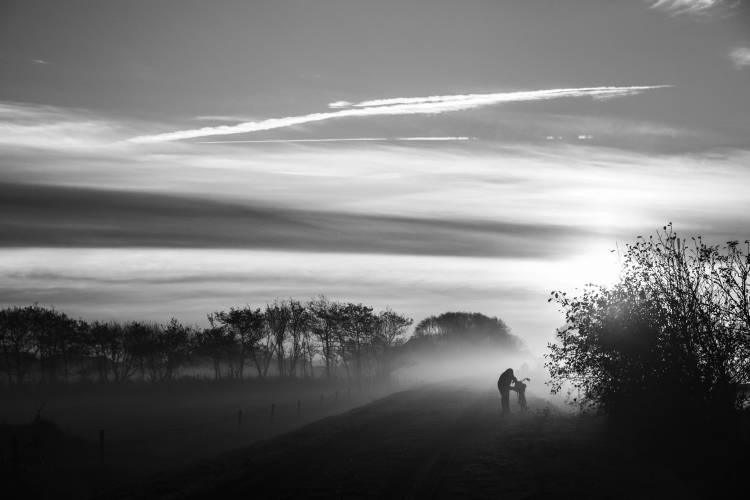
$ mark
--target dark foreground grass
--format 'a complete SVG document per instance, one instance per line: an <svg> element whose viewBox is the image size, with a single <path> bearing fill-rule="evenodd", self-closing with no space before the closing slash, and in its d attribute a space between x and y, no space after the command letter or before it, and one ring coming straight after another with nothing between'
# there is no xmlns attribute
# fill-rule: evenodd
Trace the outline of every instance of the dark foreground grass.
<svg viewBox="0 0 750 500"><path fill-rule="evenodd" d="M623 428L597 416L564 414L537 398L530 398L531 412L501 418L495 390L477 390L461 384L431 386L395 394L363 407L310 424L298 430L210 460L199 462L181 471L162 474L138 486L106 494L120 498L551 498L713 498L742 485L741 473L749 463L738 441L733 441L726 435L689 435L678 445L672 439L653 439L645 429Z"/></svg>
<svg viewBox="0 0 750 500"><path fill-rule="evenodd" d="M747 420L711 424L686 417L668 427L645 419L615 422L592 415L564 413L540 398L529 397L531 411L502 418L495 389L477 389L477 384L439 384L403 391L353 409L341 402L336 416L312 415L313 423L297 420L272 424L265 419L249 423L246 439L240 438L233 426L218 447L216 434L201 429L189 431L174 440L150 444L145 450L163 447L166 460L158 461L135 449L119 463L106 456L102 464L97 443L72 437L44 420L23 426L2 425L0 435L5 443L14 435L20 443L21 460L14 463L5 455L2 480L18 498L83 498L88 494L101 498L584 498L717 498L744 486L744 474L750 462L745 452ZM150 467L127 466L127 460L150 462ZM177 460L175 450L185 455Z"/></svg>
<svg viewBox="0 0 750 500"><path fill-rule="evenodd" d="M0 479L4 485L13 485L13 494L21 498L86 498L117 487L137 482L150 475L187 466L197 460L214 456L293 429L318 419L361 405L396 389L388 385L349 385L342 381L327 382L322 380L226 381L182 380L163 384L80 385L55 387L41 386L20 388L0 394Z"/></svg>

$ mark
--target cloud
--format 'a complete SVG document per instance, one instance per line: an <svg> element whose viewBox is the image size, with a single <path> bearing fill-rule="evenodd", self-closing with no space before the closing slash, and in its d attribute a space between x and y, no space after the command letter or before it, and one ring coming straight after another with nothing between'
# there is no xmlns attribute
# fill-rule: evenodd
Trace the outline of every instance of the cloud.
<svg viewBox="0 0 750 500"><path fill-rule="evenodd" d="M238 140L216 141L204 141L196 142L199 144L220 144L243 143L253 143L257 144L272 143L325 143L348 142L428 142L433 141L437 142L460 141L466 141L474 139L467 136L435 136L433 137L395 137L391 138L385 137L366 137L344 138L329 138L307 139L279 139L257 140Z"/></svg>
<svg viewBox="0 0 750 500"><path fill-rule="evenodd" d="M0 183L0 210L4 215L0 225L0 247L121 247L261 249L265 248L318 252L338 252L530 258L555 255L564 245L587 232L565 225L551 225L540 222L531 224L465 219L375 215L316 210L302 210L258 203L219 202L207 198L72 187ZM555 244L543 246L533 244L540 238Z"/></svg>
<svg viewBox="0 0 750 500"><path fill-rule="evenodd" d="M569 240L551 228L568 228L583 248L603 234L632 235L658 227L667 220L701 229L725 228L730 234L748 226L750 207L745 188L750 180L746 167L749 153L739 151L698 155L657 155L589 146L589 140L501 146L480 141L438 147L413 141L399 146L372 142L365 148L349 144L323 148L313 145L292 144L246 149L220 145L210 148L192 143L168 144L172 154L133 150L113 159L51 156L21 163L17 169L4 164L0 177L6 184L0 192L0 246L59 246L295 249L299 251L490 256L499 255L559 256L573 254Z"/></svg>
<svg viewBox="0 0 750 500"><path fill-rule="evenodd" d="M647 90L669 87L665 85L652 86L604 87L571 88L498 93L395 98L366 101L354 104L349 108L336 111L316 113L240 123L235 125L225 125L134 137L128 141L138 143L154 143L210 136L257 132L282 128L340 118L424 114L437 114L474 109L507 102L523 102L587 96L598 98L615 97L634 95Z"/></svg>
<svg viewBox="0 0 750 500"><path fill-rule="evenodd" d="M320 293L383 307L387 304L416 318L451 308L483 311L501 316L520 334L538 339L539 349L560 318L555 308L545 309L548 289L567 289L600 279L613 269L608 249L672 220L684 234L713 234L716 243L742 237L750 225L748 151L715 149L703 154L667 154L593 146L602 134L683 134L682 130L630 130L642 122L612 123L606 117L536 116L544 122L555 119L550 135L593 134L594 140L533 143L507 140L431 143L347 142L208 147L188 141L121 147L102 145L156 128L160 124L117 121L66 109L18 106L5 109L4 117L34 135L35 125L68 124L59 134L81 132L74 138L82 147L71 148L57 142L65 135L49 135L44 149L1 148L0 177L6 184L0 191L0 303L51 303L69 312L104 317L204 320L204 312L244 303L260 304L274 297L309 297ZM510 111L501 114L509 129L526 126L525 118ZM16 144L40 144L39 138L15 135Z"/></svg>
<svg viewBox="0 0 750 500"><path fill-rule="evenodd" d="M124 134L132 133L131 129L123 124L107 120L82 110L68 109L51 106L0 102L0 146L11 148L63 151L82 153L89 153L105 148L115 146Z"/></svg>
<svg viewBox="0 0 750 500"><path fill-rule="evenodd" d="M244 116L222 115L199 115L194 117L191 119L198 121L216 121L237 122L253 121L255 118Z"/></svg>
<svg viewBox="0 0 750 500"><path fill-rule="evenodd" d="M512 325L516 334L524 334L523 322L531 320L533 324L528 333L552 332L559 319L556 309L547 305L548 287L566 288L580 280L580 273L573 283L546 279L560 270L559 264L530 260L475 259L438 256L322 254L258 250L184 249L93 249L0 249L0 301L3 305L34 303L52 304L68 313L92 318L147 319L166 321L173 315L184 321L205 324L205 314L210 311L248 303L260 306L276 297L308 299L323 292L333 300L361 301L379 309L390 306L419 320L427 315L450 309L479 310L502 317ZM544 281L544 288L534 284L537 279ZM541 337L539 348L543 348L546 336ZM576 266L571 273L585 268Z"/></svg>
<svg viewBox="0 0 750 500"><path fill-rule="evenodd" d="M222 143L241 142L261 148L263 144L312 144L339 146L381 142L404 143L430 142L436 146L445 147L452 143L488 141L502 143L537 142L548 136L568 138L583 134L593 135L595 144L634 150L656 152L699 151L715 146L739 146L745 144L745 137L731 130L720 135L707 130L697 130L660 123L606 116L551 114L543 109L504 109L502 113L469 113L436 122L426 115L387 124L389 130L383 130L383 124L366 121L355 125L330 122L331 127L318 128L315 135L286 134L282 136L240 137L235 141L223 137L209 138L199 142ZM153 161L157 154L160 158L180 152L206 155L205 148L192 150L189 142L174 141L167 143L139 144L127 139L163 127L164 123L109 118L86 110L0 101L0 146L5 151L4 168L21 169L20 165L36 162L44 155L59 155L55 162L59 164L64 162L62 155L86 158L88 162L98 157L104 163L124 161L143 166L143 162L131 160L147 155L146 161ZM223 153L214 163L219 164L233 157ZM9 161L15 156L19 161Z"/></svg>
<svg viewBox="0 0 750 500"><path fill-rule="evenodd" d="M329 108L335 108L333 109L350 107L353 103L348 101L342 100L338 101L332 102L328 104Z"/></svg>
<svg viewBox="0 0 750 500"><path fill-rule="evenodd" d="M718 159L715 151L709 155L664 154L663 150L638 149L646 130L630 130L638 124L612 128L603 117L577 124L576 117L564 117L547 132L544 128L529 131L538 135L537 142L494 140L389 143L361 142L252 144L245 148L219 144L209 147L191 142L174 142L146 145L121 143L129 147L95 146L118 138L118 134L91 135L105 130L122 132L136 127L83 115L83 123L103 123L101 129L91 126L74 137L81 147L69 148L57 135L45 140L45 149L5 148L0 162L0 179L6 182L74 185L110 189L168 192L179 196L200 197L306 210L313 207L321 211L397 215L430 218L511 220L529 223L569 224L603 226L626 220L663 224L663 218L677 212L722 219L722 213L736 213L738 206L747 206L742 188L748 183L747 154L733 153ZM73 124L75 114L64 110L37 110L39 123L27 116L36 114L26 107L10 110L26 120L30 134L49 117ZM601 148L602 135L638 135L632 149ZM18 143L39 143L38 137L16 137ZM570 139L566 141L543 141L546 135ZM590 141L575 140L576 135L594 135ZM154 128L155 124L140 124L140 130ZM511 113L516 127L524 122Z"/></svg>
<svg viewBox="0 0 750 500"><path fill-rule="evenodd" d="M715 150L709 155L685 155L685 147L675 148L680 154L664 154L663 141L685 132L668 128L664 130L640 122L612 123L604 118L544 115L542 123L529 128L529 117L509 111L499 118L507 123L497 136L467 141L352 141L252 144L242 147L218 144L209 147L191 142L173 142L145 145L124 142L125 138L158 126L153 123L120 122L78 111L57 108L0 104L0 122L5 122L14 133L0 133L0 181L23 184L31 183L86 186L105 190L158 191L180 196L199 197L304 210L312 207L324 211L467 220L486 219L564 225L575 219L576 224L604 226L624 220L645 220L657 224L676 212L721 218L722 212L735 213L745 198L747 154L733 153L717 159ZM602 148L602 144L618 145L629 139L632 147L624 149ZM642 146L652 134L659 147L648 149ZM724 195L718 198L705 190L706 184ZM592 135L592 139L576 140L577 135ZM702 142L689 135L683 142ZM545 141L546 135L567 140ZM510 135L513 129L525 129L522 134ZM620 138L617 142L606 142L607 137ZM445 132L464 132L465 127ZM676 186L664 192L664 185Z"/></svg>
<svg viewBox="0 0 750 500"><path fill-rule="evenodd" d="M668 13L673 16L677 16L686 14L696 16L713 16L719 14L725 14L730 10L736 7L740 3L735 1L729 2L725 0L646 0L651 4L649 8L660 10Z"/></svg>
<svg viewBox="0 0 750 500"><path fill-rule="evenodd" d="M525 91L485 94L446 95L421 97L405 97L369 100L356 103L349 103L348 107L363 108L399 105L425 104L470 103L479 106L507 102L544 100L565 97L574 97L591 96L595 98L603 98L618 97L636 94L646 90L668 87L664 85L660 86L603 87L598 87ZM330 103L331 107L341 103Z"/></svg>
<svg viewBox="0 0 750 500"><path fill-rule="evenodd" d="M729 52L729 57L732 61L736 69L743 69L746 67L750 66L750 47L738 47Z"/></svg>

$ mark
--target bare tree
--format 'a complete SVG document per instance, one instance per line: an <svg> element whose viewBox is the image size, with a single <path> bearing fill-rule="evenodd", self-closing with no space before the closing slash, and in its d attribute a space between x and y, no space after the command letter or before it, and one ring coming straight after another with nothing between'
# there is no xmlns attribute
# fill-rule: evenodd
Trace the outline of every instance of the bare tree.
<svg viewBox="0 0 750 500"><path fill-rule="evenodd" d="M246 358L251 357L255 364L259 377L264 377L267 370L267 363L263 363L265 355L261 341L265 337L264 316L260 309L247 306L243 308L232 308L227 312L222 311L213 313L212 317L214 321L221 325L235 341L238 347L236 351L236 364L235 375L241 380L244 376L244 369Z"/></svg>
<svg viewBox="0 0 750 500"><path fill-rule="evenodd" d="M270 305L266 305L265 313L266 323L274 341L274 349L276 353L278 372L280 377L285 375L285 343L290 317L290 311L288 306L282 302L277 301Z"/></svg>
<svg viewBox="0 0 750 500"><path fill-rule="evenodd" d="M305 347L305 333L309 332L310 322L310 313L304 305L298 301L290 299L286 305L289 312L288 326L288 330L291 341L291 346L289 354L289 374L294 377L299 363L303 361L303 371L304 373Z"/></svg>
<svg viewBox="0 0 750 500"><path fill-rule="evenodd" d="M34 318L37 305L23 308L16 307L0 310L0 346L3 362L3 367L10 384L20 384L24 382L36 358L38 350L38 345L34 340Z"/></svg>
<svg viewBox="0 0 750 500"><path fill-rule="evenodd" d="M207 316L209 323L209 327L202 330L196 335L197 352L211 359L214 371L214 378L219 379L222 377L221 372L221 366L223 362L227 362L234 356L238 348L237 342L234 334L227 329L224 325L220 324L214 314L210 314Z"/></svg>
<svg viewBox="0 0 750 500"><path fill-rule="evenodd" d="M182 325L177 319L172 318L169 323L160 330L159 341L159 347L162 355L161 360L163 368L163 380L173 380L178 369L188 360L192 353L192 338L194 335L193 329Z"/></svg>
<svg viewBox="0 0 750 500"><path fill-rule="evenodd" d="M315 356L321 351L314 340L313 327L314 321L313 316L308 310L308 327L302 332L303 376L314 377L314 362Z"/></svg>
<svg viewBox="0 0 750 500"><path fill-rule="evenodd" d="M391 356L393 348L403 342L403 338L406 332L413 322L413 320L399 314L388 308L378 315L378 330L373 349L377 370L381 376L385 376L391 372Z"/></svg>
<svg viewBox="0 0 750 500"><path fill-rule="evenodd" d="M93 347L99 371L99 380L103 382L109 381L109 376L111 372L113 381L118 382L127 380L137 369L137 359L134 348L135 344L133 324L124 326L115 322L96 322L92 325L91 334Z"/></svg>
<svg viewBox="0 0 750 500"><path fill-rule="evenodd" d="M159 338L161 327L156 324L136 321L127 325L129 332L132 352L137 369L141 374L141 379L146 381L146 372L152 381L163 379Z"/></svg>
<svg viewBox="0 0 750 500"><path fill-rule="evenodd" d="M311 313L311 330L313 334L320 342L320 352L323 358L325 365L326 378L330 379L332 377L337 355L336 344L337 334L339 329L340 317L339 313L341 306L335 302L331 302L325 296L321 296L316 299L309 302L308 307Z"/></svg>
<svg viewBox="0 0 750 500"><path fill-rule="evenodd" d="M341 320L342 326L339 330L339 346L341 357L349 373L347 358L353 364L354 378L361 379L363 375L363 369L367 361L367 355L375 339L378 328L378 318L373 313L373 308L362 304L347 303L341 310Z"/></svg>

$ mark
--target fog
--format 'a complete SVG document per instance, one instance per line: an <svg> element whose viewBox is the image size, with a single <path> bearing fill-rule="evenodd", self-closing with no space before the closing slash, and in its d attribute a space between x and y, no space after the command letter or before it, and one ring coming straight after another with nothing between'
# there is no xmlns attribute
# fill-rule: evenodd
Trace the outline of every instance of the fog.
<svg viewBox="0 0 750 500"><path fill-rule="evenodd" d="M515 377L519 380L527 378L527 394L546 401L561 409L568 407L564 396L551 394L549 386L545 384L550 378L544 366L544 359L533 355L527 351L510 352L506 349L484 345L463 345L461 346L445 346L437 352L425 352L411 353L403 357L403 364L393 371L393 378L402 385L416 384L416 385L445 383L458 381L475 390L490 390L497 391L497 381L501 373L509 368L513 369ZM512 396L512 406L516 397Z"/></svg>

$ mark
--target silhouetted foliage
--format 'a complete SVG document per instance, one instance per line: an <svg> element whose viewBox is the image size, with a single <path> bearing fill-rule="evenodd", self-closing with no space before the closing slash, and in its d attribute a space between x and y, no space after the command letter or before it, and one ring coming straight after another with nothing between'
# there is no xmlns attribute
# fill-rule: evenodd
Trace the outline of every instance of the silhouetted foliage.
<svg viewBox="0 0 750 500"><path fill-rule="evenodd" d="M521 343L519 339L510 333L508 326L500 319L496 317L489 317L480 313L456 312L448 312L435 316L431 316L423 320L415 327L414 340L422 339L437 343L450 344L468 343L474 345L480 344L501 346L510 350L515 350L521 348Z"/></svg>
<svg viewBox="0 0 750 500"><path fill-rule="evenodd" d="M318 339L320 347L320 354L322 355L325 366L326 378L331 378L332 374L332 367L335 366L337 353L335 347L336 343L337 331L339 327L339 304L332 302L321 296L317 299L312 301L308 304L311 314L311 329L314 336Z"/></svg>
<svg viewBox="0 0 750 500"><path fill-rule="evenodd" d="M59 361L68 357L73 349L75 325L67 316L54 310L34 305L25 307L16 307L0 310L0 354L2 358L2 369L10 383L17 384L24 382L34 362L38 359L42 377L51 380L56 378Z"/></svg>
<svg viewBox="0 0 750 500"><path fill-rule="evenodd" d="M409 327L414 322L410 319L400 315L390 309L387 309L380 313L378 319L378 330L374 341L371 347L375 354L375 358L377 365L376 370L380 376L384 376L391 372L392 353L395 349L402 345L404 341L403 337Z"/></svg>
<svg viewBox="0 0 750 500"><path fill-rule="evenodd" d="M558 331L556 343L550 344L547 365L551 375L553 391L560 391L566 387L580 392L579 404L594 406L606 413L623 416L642 413L661 417L728 414L740 404L736 389L750 378L750 311L747 300L750 296L748 242L742 248L735 240L721 246L706 245L700 238L693 238L690 243L678 237L670 225L648 239L638 238L637 242L627 246L619 282L612 287L590 286L579 296L572 298L561 292L553 292L551 299L560 304L566 316L566 326Z"/></svg>
<svg viewBox="0 0 750 500"><path fill-rule="evenodd" d="M210 326L200 331L196 338L196 353L206 357L211 360L214 372L214 378L219 380L222 376L221 369L223 363L228 362L236 357L237 345L235 341L234 335L229 328L224 325L217 325L212 315L208 316Z"/></svg>
<svg viewBox="0 0 750 500"><path fill-rule="evenodd" d="M278 301L270 305L266 305L265 313L265 317L268 329L272 336L274 349L276 354L278 374L281 376L285 376L285 344L290 314L289 310L284 303L279 303Z"/></svg>
<svg viewBox="0 0 750 500"><path fill-rule="evenodd" d="M216 378L220 378L220 371L215 363L228 362L230 367L230 374L238 378L243 378L246 359L250 357L255 364L258 376L262 378L267 374L271 356L270 341L265 325L265 316L259 308L254 309L248 306L243 308L230 308L229 312L220 311L207 315L212 329L219 330L206 332L203 337L206 341L206 351L214 361L215 373Z"/></svg>
<svg viewBox="0 0 750 500"><path fill-rule="evenodd" d="M311 340L310 336L304 334L310 329L311 313L303 304L295 300L290 300L286 305L289 313L288 320L288 332L291 343L288 356L289 364L289 375L293 377L297 375L297 370L301 367L302 374L306 373L305 368L308 362L307 355L310 351L306 343ZM312 362L312 358L308 361Z"/></svg>
<svg viewBox="0 0 750 500"><path fill-rule="evenodd" d="M0 310L0 367L8 384L20 384L32 379L48 382L95 379L101 382L122 382L139 378L145 381L168 381L177 377L181 369L190 365L199 366L207 361L213 369L214 378L245 378L245 367L250 363L255 366L255 377L264 378L271 372L280 377L313 377L315 360L323 362L327 379L343 375L350 379L371 378L389 373L391 348L399 343L412 321L388 309L380 313L362 304L332 302L323 297L307 302L277 300L261 309L245 306L208 314L208 328L198 329L184 325L174 318L165 324L134 321L128 323L74 320L55 310L38 306L8 308Z"/></svg>

